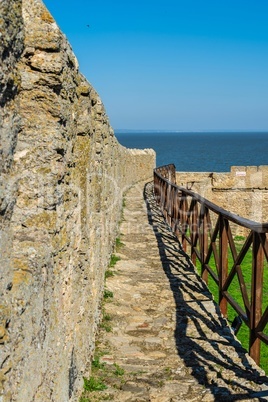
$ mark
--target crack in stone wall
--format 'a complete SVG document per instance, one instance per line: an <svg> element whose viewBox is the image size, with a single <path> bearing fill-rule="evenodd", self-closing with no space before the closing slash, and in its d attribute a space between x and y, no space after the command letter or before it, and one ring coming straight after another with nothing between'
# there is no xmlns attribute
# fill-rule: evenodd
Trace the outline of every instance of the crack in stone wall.
<svg viewBox="0 0 268 402"><path fill-rule="evenodd" d="M1 76L1 167L0 244L1 282L0 341L1 355L0 368L1 402L14 401L62 401L75 400L77 390L81 389L82 376L86 376L94 346L95 335L100 316L100 304L104 283L104 273L109 261L121 216L122 197L125 190L135 182L151 177L155 162L155 153L151 150L128 150L117 142L100 98L94 89L79 72L78 63L66 38L61 32L53 18L40 0L1 0L0 25L1 38L0 49L2 63Z"/></svg>

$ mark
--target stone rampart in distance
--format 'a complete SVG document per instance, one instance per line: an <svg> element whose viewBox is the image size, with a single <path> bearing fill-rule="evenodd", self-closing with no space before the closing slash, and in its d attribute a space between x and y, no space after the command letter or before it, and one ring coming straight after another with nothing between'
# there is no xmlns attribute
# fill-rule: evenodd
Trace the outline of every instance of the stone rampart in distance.
<svg viewBox="0 0 268 402"><path fill-rule="evenodd" d="M0 28L1 36L0 49L2 64L0 71L0 122L1 126L0 179L1 194L0 201L0 341L0 398L1 402L18 401L77 401L77 390L82 391L82 377L88 375L89 365L94 347L94 339L100 316L100 303L104 286L104 273L107 268L121 217L122 197L125 190L135 182L151 178L155 162L155 153L151 150L128 150L118 143L111 128L100 97L78 70L78 64L69 44L52 17L40 0L0 0Z"/></svg>
<svg viewBox="0 0 268 402"><path fill-rule="evenodd" d="M206 172L176 172L176 180L178 185L181 185L194 191L216 204L225 209L243 217L262 223L268 221L268 166L232 166L229 172L224 173Z"/></svg>

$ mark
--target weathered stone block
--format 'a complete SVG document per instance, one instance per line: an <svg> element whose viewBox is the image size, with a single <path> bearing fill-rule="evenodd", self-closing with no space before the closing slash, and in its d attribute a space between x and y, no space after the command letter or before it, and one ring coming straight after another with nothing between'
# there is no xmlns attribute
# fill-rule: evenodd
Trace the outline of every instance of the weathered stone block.
<svg viewBox="0 0 268 402"><path fill-rule="evenodd" d="M0 326L1 369L0 378L3 386L0 390L0 401L8 402L12 399L39 402L77 400L77 394L82 388L82 377L88 375L96 331L100 317L100 303L104 286L104 272L109 262L121 215L122 195L127 188L137 181L151 178L155 162L155 154L152 150L132 152L119 145L110 126L104 107L97 93L78 71L78 64L69 44L40 0L1 0L0 27L4 33L0 48L3 61L0 98L1 159L0 274L1 317ZM9 59L2 56L6 48L9 52Z"/></svg>

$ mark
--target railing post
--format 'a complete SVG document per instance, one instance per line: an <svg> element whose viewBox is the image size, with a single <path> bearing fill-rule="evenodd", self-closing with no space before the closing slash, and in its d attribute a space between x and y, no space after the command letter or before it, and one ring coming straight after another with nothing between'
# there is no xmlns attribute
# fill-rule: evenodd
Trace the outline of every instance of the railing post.
<svg viewBox="0 0 268 402"><path fill-rule="evenodd" d="M191 243L192 248L191 252L193 261L200 254L202 269L201 274L204 281L208 284L208 275L211 274L213 278L219 285L219 303L222 314L227 317L227 299L237 312L244 315L244 312L228 292L223 290L228 288L237 273L240 284L241 290L245 298L245 311L246 322L250 329L249 350L250 355L259 365L260 359L260 352L261 340L268 344L268 337L263 331L268 319L268 306L262 316L264 268L264 257L268 260L268 241L267 236L268 224L260 225L229 213L214 205L201 197L173 184L171 178L175 179L175 168L170 165L156 169L155 184L155 193L159 204L164 216L170 223L178 238L181 236L182 247L186 252L187 242ZM238 257L234 243L231 238L232 234L229 225L230 221L250 229L254 226ZM249 302L245 289L245 285L240 265L252 243L252 267L251 290L251 302ZM233 267L228 279L228 250L229 240L234 261L239 269ZM213 231L209 210L216 213L219 218ZM214 254L218 276L212 270L210 259ZM188 197L194 198L188 212ZM190 224L191 239L189 239L187 230ZM199 253L197 253L195 247L199 241ZM198 215L197 201L200 205L200 211Z"/></svg>
<svg viewBox="0 0 268 402"><path fill-rule="evenodd" d="M157 204L159 204L159 179L157 175L156 176L156 172L154 172L154 192Z"/></svg>
<svg viewBox="0 0 268 402"><path fill-rule="evenodd" d="M165 218L168 222L168 212L169 196L169 187L170 187L168 183L169 182L165 182L165 195L164 210Z"/></svg>
<svg viewBox="0 0 268 402"><path fill-rule="evenodd" d="M164 215L166 218L165 213L165 206L166 190L166 183L162 178L161 181L161 207Z"/></svg>
<svg viewBox="0 0 268 402"><path fill-rule="evenodd" d="M172 190L171 195L172 193L171 200L171 228L173 233L174 233L176 224L176 187L174 186L172 186Z"/></svg>
<svg viewBox="0 0 268 402"><path fill-rule="evenodd" d="M173 180L172 181L173 174L171 166L169 166L168 173L168 181L172 182Z"/></svg>
<svg viewBox="0 0 268 402"><path fill-rule="evenodd" d="M252 274L251 297L250 326L249 354L255 361L258 365L260 362L260 346L261 348L260 340L257 336L256 329L262 315L262 303L263 289L262 285L263 281L264 261L264 253L262 245L258 233L254 232L253 235L252 263Z"/></svg>
<svg viewBox="0 0 268 402"><path fill-rule="evenodd" d="M172 187L170 183L168 183L167 194L167 206L166 204L167 212L167 221L170 226L171 226L171 215L172 199Z"/></svg>
<svg viewBox="0 0 268 402"><path fill-rule="evenodd" d="M223 290L222 290L228 275L228 242L227 229L228 221L225 221L223 217L221 216L220 215L219 240L219 252L220 256L219 261L219 303L220 309L224 317L227 317L227 301L224 297L223 294Z"/></svg>
<svg viewBox="0 0 268 402"><path fill-rule="evenodd" d="M208 248L208 237L207 216L207 210L204 205L204 203L202 203L200 208L200 215L199 219L201 220L200 224L201 232L201 261L202 266L201 269L201 276L207 285L208 283L208 272L205 268L205 261L207 256Z"/></svg>
<svg viewBox="0 0 268 402"><path fill-rule="evenodd" d="M175 224L174 231L178 239L180 239L180 233L179 229L180 221L180 195L177 189L176 188L175 197L175 201L174 199L175 207Z"/></svg>
<svg viewBox="0 0 268 402"><path fill-rule="evenodd" d="M176 172L175 165L172 165L172 169L171 167L172 173L172 179L171 180L173 184L176 184Z"/></svg>
<svg viewBox="0 0 268 402"><path fill-rule="evenodd" d="M194 204L193 207L191 223L190 232L191 230L191 258L194 265L196 265L196 253L194 249L195 247L197 232L198 225L197 214L197 202L194 200L192 200L193 204Z"/></svg>
<svg viewBox="0 0 268 402"><path fill-rule="evenodd" d="M184 194L182 196L182 209L181 213L182 231L182 247L185 252L187 252L187 241L185 235L187 231L187 196L188 195Z"/></svg>

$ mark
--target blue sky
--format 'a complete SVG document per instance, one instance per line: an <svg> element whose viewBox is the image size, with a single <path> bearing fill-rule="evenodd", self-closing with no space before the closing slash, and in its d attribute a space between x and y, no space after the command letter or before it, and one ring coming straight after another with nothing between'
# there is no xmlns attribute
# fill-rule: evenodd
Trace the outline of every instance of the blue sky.
<svg viewBox="0 0 268 402"><path fill-rule="evenodd" d="M43 0L62 30L66 35L78 59L81 71L98 92L101 97L113 128L173 130L268 130L268 0L137 0L133 1L119 0L71 0Z"/></svg>

